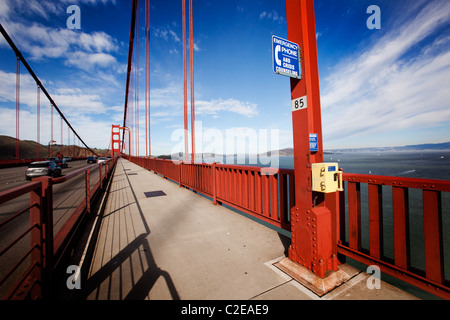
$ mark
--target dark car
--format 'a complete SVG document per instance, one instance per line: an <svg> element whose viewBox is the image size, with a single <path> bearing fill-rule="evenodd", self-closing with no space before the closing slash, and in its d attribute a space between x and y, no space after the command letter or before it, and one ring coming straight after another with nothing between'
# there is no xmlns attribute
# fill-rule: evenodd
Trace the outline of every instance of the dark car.
<svg viewBox="0 0 450 320"><path fill-rule="evenodd" d="M97 163L97 159L93 156L89 156L87 159L87 163Z"/></svg>
<svg viewBox="0 0 450 320"><path fill-rule="evenodd" d="M54 161L37 161L39 162L34 162L29 165L26 171L25 175L27 180L30 180L35 177L46 176L56 177L61 175L62 170L61 169Z"/></svg>
<svg viewBox="0 0 450 320"><path fill-rule="evenodd" d="M66 168L68 167L68 163L63 159L61 161L58 157L56 158L55 158L54 162L61 168Z"/></svg>

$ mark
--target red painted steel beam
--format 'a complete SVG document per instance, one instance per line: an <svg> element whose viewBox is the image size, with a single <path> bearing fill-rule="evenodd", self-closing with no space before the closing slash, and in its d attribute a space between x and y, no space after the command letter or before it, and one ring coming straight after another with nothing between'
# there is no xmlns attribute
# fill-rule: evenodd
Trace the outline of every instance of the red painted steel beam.
<svg viewBox="0 0 450 320"><path fill-rule="evenodd" d="M343 181L365 183L381 185L394 186L406 188L413 188L417 189L442 191L446 192L450 192L450 181L446 180L438 180L422 179L402 177L387 176L369 175L364 174L344 173L343 176Z"/></svg>
<svg viewBox="0 0 450 320"><path fill-rule="evenodd" d="M149 144L150 138L150 125L149 121L150 117L149 118L150 98L150 52L149 48L150 44L149 30L150 24L150 0L145 0L145 127L146 149L146 157L150 156L149 155L150 143Z"/></svg>
<svg viewBox="0 0 450 320"><path fill-rule="evenodd" d="M195 110L194 87L194 53L193 30L193 5L192 0L189 0L189 24L190 46L190 71L191 105L191 136L192 144L191 142L192 154L192 161L195 162Z"/></svg>
<svg viewBox="0 0 450 320"><path fill-rule="evenodd" d="M289 253L289 258L311 270L320 277L325 277L325 272L336 268L337 264L335 260L337 251L332 229L337 229L336 219L332 219L332 212L325 207L324 194L312 192L311 187L311 164L323 162L322 132L320 98L318 63L315 22L314 0L286 0L286 11L288 40L298 44L301 52L301 66L303 73L303 79L291 79L291 100L306 97L307 107L296 111L292 112L294 155L295 181L295 205L291 210L291 225L292 241ZM319 152L310 152L309 133L317 133Z"/></svg>
<svg viewBox="0 0 450 320"><path fill-rule="evenodd" d="M16 64L16 159L20 159L19 152L19 135L20 129L19 131L20 119L20 61L19 57L17 57Z"/></svg>
<svg viewBox="0 0 450 320"><path fill-rule="evenodd" d="M190 161L188 156L189 152L188 145L188 122L187 111L188 113L187 106L187 49L186 44L187 46L186 32L187 34L186 27L186 0L182 0L182 26L183 48L183 77L184 99L184 136L185 146L184 150L185 156L185 161Z"/></svg>
<svg viewBox="0 0 450 320"><path fill-rule="evenodd" d="M393 213L394 241L394 253L395 265L403 269L408 269L410 264L409 225L409 215L408 192L407 188L392 187Z"/></svg>
<svg viewBox="0 0 450 320"><path fill-rule="evenodd" d="M369 184L368 188L369 198L369 225L370 247L370 255L378 259L382 258L383 252L383 217L382 194L382 186L373 184Z"/></svg>
<svg viewBox="0 0 450 320"><path fill-rule="evenodd" d="M423 205L424 211L423 215L424 223L425 260L426 270L426 277L439 283L444 283L443 239L442 218L441 196L440 192L435 191L423 190Z"/></svg>
<svg viewBox="0 0 450 320"><path fill-rule="evenodd" d="M338 252L367 265L376 265L380 267L381 271L426 291L448 300L450 299L450 289L449 287L431 280L407 270L398 267L380 259L377 259L366 254L352 249L342 244L338 244Z"/></svg>
<svg viewBox="0 0 450 320"><path fill-rule="evenodd" d="M37 86L37 158L40 158L40 88L41 87Z"/></svg>
<svg viewBox="0 0 450 320"><path fill-rule="evenodd" d="M139 83L139 0L137 4L136 21L135 32L136 36L135 41L135 65L134 63L135 71L135 80L134 84L135 88L135 129L136 151L136 156L140 156L139 145L140 145L139 140Z"/></svg>

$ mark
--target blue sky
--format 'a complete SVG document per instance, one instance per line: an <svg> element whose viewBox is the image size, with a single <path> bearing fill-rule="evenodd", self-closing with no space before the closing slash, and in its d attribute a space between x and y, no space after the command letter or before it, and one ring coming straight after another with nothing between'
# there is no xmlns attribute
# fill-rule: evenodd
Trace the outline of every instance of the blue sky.
<svg viewBox="0 0 450 320"><path fill-rule="evenodd" d="M371 0L347 1L315 0L324 144L325 149L356 147L389 146L450 141L450 1L401 0L395 1ZM275 147L292 147L292 126L289 78L272 73L271 35L287 38L285 2L278 0L194 0L195 100L197 126L197 151L225 151L231 140L244 141L244 150L262 152ZM106 148L109 144L111 124L122 124L131 8L131 0L0 0L0 22L5 25L22 52L59 107L80 135L90 147ZM151 0L151 115L152 153L157 155L182 150L183 107L182 38L181 1L165 0ZM0 38L0 115L4 121L0 133L15 137L15 56L4 41ZM36 87L23 66L21 72L21 112L20 139L36 139ZM144 104L144 1L140 0L140 153L145 156ZM41 96L41 143L46 144L50 139L50 115L48 102ZM69 30L66 25L68 5L77 4L81 11L81 30ZM371 4L381 8L381 29L368 30L366 23L369 16L366 11ZM54 137L60 143L60 120L55 116ZM63 127L63 141L67 143L67 128Z"/></svg>

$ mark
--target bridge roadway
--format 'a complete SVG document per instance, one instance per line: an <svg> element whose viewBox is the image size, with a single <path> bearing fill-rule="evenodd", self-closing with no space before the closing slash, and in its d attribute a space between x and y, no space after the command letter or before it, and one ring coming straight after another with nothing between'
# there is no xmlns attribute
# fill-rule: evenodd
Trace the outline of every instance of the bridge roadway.
<svg viewBox="0 0 450 320"><path fill-rule="evenodd" d="M84 196L85 188L84 175L80 175L70 181L59 184L53 186L53 202L54 232L56 233L62 226L80 203ZM0 248L4 248L15 239L30 226L29 214L24 214L0 229ZM11 189L30 182L25 179L25 172L28 166L20 166L18 167L6 168L0 169L0 191ZM0 278L3 277L4 273L12 268L17 261L16 256L21 256L29 250L29 237L27 236L6 254L0 258ZM28 193L24 195L9 201L0 206L0 221L7 219L19 211L29 205L30 197ZM85 160L73 161L69 163L68 168L62 169L62 176L69 174L88 165ZM91 186L95 185L99 179L98 168L93 168L91 176ZM0 297L4 296L4 288L0 286ZM20 270L25 270L29 265L23 264ZM9 282L13 282L17 278L12 278Z"/></svg>
<svg viewBox="0 0 450 320"><path fill-rule="evenodd" d="M382 281L380 290L369 290L366 285L369 274L344 265L354 276L344 284L321 298L273 265L285 257L290 240L277 232L227 208L213 205L212 201L179 186L124 159L119 159L110 190L103 212L99 217L99 231L93 241L95 248L91 257L83 266L81 286L83 299L92 300L139 300L143 299L160 300L263 300L360 299L364 300L377 299L418 299ZM151 192L147 198L145 192Z"/></svg>
<svg viewBox="0 0 450 320"><path fill-rule="evenodd" d="M84 175L81 175L70 181L53 187L54 215L54 232L57 232L67 218L67 214L75 209L84 195ZM11 189L30 182L25 179L25 173L27 166L0 169L0 191ZM10 201L2 205L0 209L0 222L8 218L15 213L26 207L29 203L29 193ZM18 235L18 231L13 233L10 229L18 225L25 226L29 226L29 218L25 215L13 224L8 225L8 230L0 233L0 244L6 244L8 240L4 240L4 235L8 234L11 239ZM85 160L69 162L69 167L62 170L62 176L69 174L88 165ZM98 167L91 170L91 186L96 184L99 178Z"/></svg>

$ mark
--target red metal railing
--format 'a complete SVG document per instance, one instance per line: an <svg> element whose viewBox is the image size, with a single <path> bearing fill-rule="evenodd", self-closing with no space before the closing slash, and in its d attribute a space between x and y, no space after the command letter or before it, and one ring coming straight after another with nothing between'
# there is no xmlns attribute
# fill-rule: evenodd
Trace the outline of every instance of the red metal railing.
<svg viewBox="0 0 450 320"><path fill-rule="evenodd" d="M376 264L384 272L432 293L450 300L450 284L445 278L444 269L445 265L443 253L442 207L441 194L450 191L450 181L445 181L343 173L346 191L326 195L326 205L337 219L337 229L332 234L339 253L369 265ZM191 189L211 197L214 203L224 203L286 230L290 231L290 210L294 205L294 170L218 164L192 163L151 158L129 157L132 162L172 180L180 185ZM425 263L425 270L420 270L410 264L409 195L412 189L422 190L423 208L423 231ZM393 236L391 240L383 236L383 218L393 221ZM384 247L394 251L394 259L384 256ZM363 214L369 222L368 228L363 227L361 222ZM369 238L369 248L363 248L362 239ZM383 193L390 192L382 188L391 188L392 196L383 198ZM392 205L392 214L387 210L382 208ZM367 191L361 192L362 184L367 185ZM367 214L361 209L367 207Z"/></svg>
<svg viewBox="0 0 450 320"><path fill-rule="evenodd" d="M450 288L449 281L445 279L444 266L444 249L442 221L443 217L442 196L443 192L450 192L450 181L433 180L343 173L343 177L346 182L346 192L340 192L340 236L338 244L338 252L363 263L370 265L374 264L379 266L382 271L441 297L450 299ZM417 207L410 207L410 197L414 189L420 192L414 192L415 202L422 202L422 209L420 215L423 220L422 235L414 234L415 237L423 238L424 250L420 250L424 256L425 271L411 265L411 242L410 209L417 211ZM385 220L391 221L393 233L389 243L385 243L388 237L384 234L385 227ZM362 228L362 217L364 213L368 222L368 228ZM368 248L362 248L362 237L368 238ZM385 248L389 248L393 253L393 258L384 255ZM364 212L361 208L363 203L367 206L369 212ZM415 212L414 219L420 218ZM368 186L363 191L362 185Z"/></svg>
<svg viewBox="0 0 450 320"><path fill-rule="evenodd" d="M223 203L268 222L276 226L290 231L289 210L294 200L294 187L293 170L217 164L195 163L152 158L143 158L131 156L129 160L139 165L177 183L181 186L189 188L212 198L215 203Z"/></svg>
<svg viewBox="0 0 450 320"><path fill-rule="evenodd" d="M85 215L90 213L90 207L99 191L104 188L106 181L110 178L118 158L114 158L106 162L89 166L59 178L44 177L36 178L30 183L0 193L0 205L30 193L29 205L0 223L0 229L16 223L18 218L29 213L30 221L30 226L4 247L0 249L0 258L3 264L7 260L15 259L8 270L0 270L0 289L1 297L7 299L35 299L49 297L52 284L52 271L57 267L60 260L71 244L71 240ZM85 191L81 202L55 234L53 220L53 185L61 184L84 174ZM90 184L91 171L98 166L99 181L94 185ZM27 241L29 237L29 249L23 249L23 240ZM25 251L21 257L17 256Z"/></svg>

